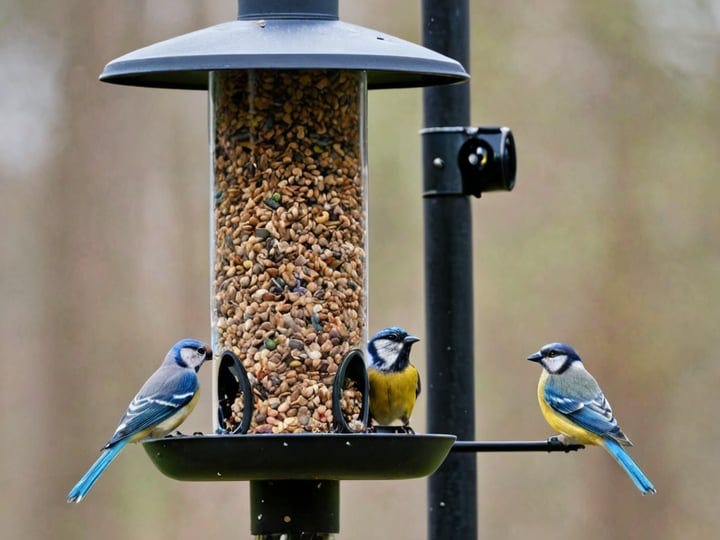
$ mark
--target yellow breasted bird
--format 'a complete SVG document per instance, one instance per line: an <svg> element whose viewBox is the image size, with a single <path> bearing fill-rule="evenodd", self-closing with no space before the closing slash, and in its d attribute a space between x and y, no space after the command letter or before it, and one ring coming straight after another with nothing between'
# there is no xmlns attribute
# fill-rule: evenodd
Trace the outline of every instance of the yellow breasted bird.
<svg viewBox="0 0 720 540"><path fill-rule="evenodd" d="M389 327L378 332L368 343L368 373L370 389L369 396L370 418L378 425L389 425L399 419L406 430L412 432L409 426L409 420L421 388L420 378L416 368L410 362L410 352L412 345L420 339L409 334L401 327Z"/></svg>
<svg viewBox="0 0 720 540"><path fill-rule="evenodd" d="M538 384L538 398L542 414L550 425L563 435L559 438L562 442L577 442L583 444L603 446L625 471L636 486L643 494L652 494L656 492L654 486L623 448L633 445L617 423L610 405L593 376L586 370L580 357L568 344L558 342L546 345L537 352L529 356L528 360L540 363L544 368Z"/></svg>

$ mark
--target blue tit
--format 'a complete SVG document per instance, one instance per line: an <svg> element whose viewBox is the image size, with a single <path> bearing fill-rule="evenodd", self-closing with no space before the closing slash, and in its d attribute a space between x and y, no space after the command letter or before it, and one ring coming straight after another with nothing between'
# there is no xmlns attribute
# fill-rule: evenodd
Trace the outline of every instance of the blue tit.
<svg viewBox="0 0 720 540"><path fill-rule="evenodd" d="M617 423L610 405L593 376L586 370L580 357L573 348L564 343L551 343L543 347L537 352L528 357L528 360L540 363L544 368L538 384L538 399L543 416L552 427L563 435L559 438L564 442L576 442L582 444L603 446L625 471L642 494L656 493L654 486L623 448L633 445Z"/></svg>
<svg viewBox="0 0 720 540"><path fill-rule="evenodd" d="M377 333L368 343L367 349L368 353L369 403L371 419L381 425L388 425L399 419L405 428L409 430L409 420L421 388L420 378L416 368L410 362L410 352L412 345L420 339L409 334L401 327L389 327Z"/></svg>
<svg viewBox="0 0 720 540"><path fill-rule="evenodd" d="M180 425L196 405L199 395L199 385L197 373L203 362L213 357L209 346L200 341L192 339L183 339L175 344L167 354L162 364L151 376L133 399L113 435L103 447L100 456L68 494L67 501L79 503L87 494L104 471L128 443L136 442L149 437L162 437Z"/></svg>

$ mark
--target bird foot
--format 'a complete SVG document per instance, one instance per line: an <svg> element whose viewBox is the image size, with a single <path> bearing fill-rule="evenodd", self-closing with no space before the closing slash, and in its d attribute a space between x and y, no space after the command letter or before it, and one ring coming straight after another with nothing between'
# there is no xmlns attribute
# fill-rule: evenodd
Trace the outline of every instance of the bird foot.
<svg viewBox="0 0 720 540"><path fill-rule="evenodd" d="M583 447L583 443L563 433L559 435L555 435L548 437L547 444L566 446L577 446L581 448ZM569 450L577 450L577 448L572 448Z"/></svg>
<svg viewBox="0 0 720 540"><path fill-rule="evenodd" d="M551 436L546 440L550 444L559 444L565 446L575 444L579 444L573 438L568 436L564 434L560 434L558 435Z"/></svg>
<svg viewBox="0 0 720 540"><path fill-rule="evenodd" d="M380 425L374 424L368 426L366 432L368 433L391 434L415 434L413 428L408 425Z"/></svg>

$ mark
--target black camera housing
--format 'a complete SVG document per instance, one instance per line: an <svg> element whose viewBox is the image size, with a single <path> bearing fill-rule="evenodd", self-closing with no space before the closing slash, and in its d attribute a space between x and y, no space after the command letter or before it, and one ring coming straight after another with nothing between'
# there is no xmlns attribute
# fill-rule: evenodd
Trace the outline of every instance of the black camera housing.
<svg viewBox="0 0 720 540"><path fill-rule="evenodd" d="M463 192L479 197L483 192L496 191L510 191L514 188L517 167L515 143L511 130L506 127L480 127L467 129L468 138L458 151L458 165L460 169L463 183Z"/></svg>
<svg viewBox="0 0 720 540"><path fill-rule="evenodd" d="M447 196L472 196L480 197L483 192L512 190L515 184L517 166L515 141L511 130L506 127L437 127L425 128L420 132L423 137L423 155L431 162L424 169L423 197Z"/></svg>

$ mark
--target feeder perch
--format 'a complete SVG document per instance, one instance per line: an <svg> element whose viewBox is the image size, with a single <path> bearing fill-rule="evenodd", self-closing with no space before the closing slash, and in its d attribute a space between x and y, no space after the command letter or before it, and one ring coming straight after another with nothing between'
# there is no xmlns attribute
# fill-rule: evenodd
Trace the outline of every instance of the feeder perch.
<svg viewBox="0 0 720 540"><path fill-rule="evenodd" d="M367 341L367 90L459 83L469 78L460 63L430 50L383 33L338 21L338 0L238 0L238 19L160 42L125 55L109 63L99 78L105 82L137 86L208 90L211 169L211 330L214 359L214 435L171 438L146 442L145 449L159 469L171 477L186 480L251 480L252 511L266 517L252 520L253 534L268 535L305 531L325 534L338 531L338 480L422 477L431 473L443 462L456 437L448 435L367 434L367 376L362 352Z"/></svg>

